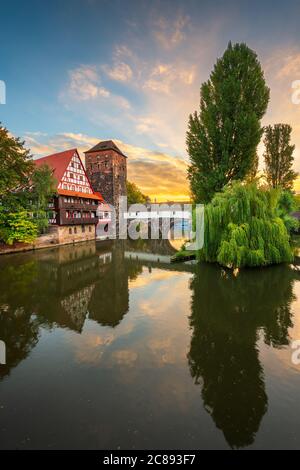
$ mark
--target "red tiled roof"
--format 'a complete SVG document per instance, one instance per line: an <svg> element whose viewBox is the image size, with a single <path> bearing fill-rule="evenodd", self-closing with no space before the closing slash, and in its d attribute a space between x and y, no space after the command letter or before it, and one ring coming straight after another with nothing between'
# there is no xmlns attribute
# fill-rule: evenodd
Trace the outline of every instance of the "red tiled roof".
<svg viewBox="0 0 300 470"><path fill-rule="evenodd" d="M76 148L46 156L35 160L34 159L34 163L38 166L47 165L54 169L54 176L57 180L57 184L59 184L62 178L64 173L67 168L70 161L74 154L74 153L78 153Z"/></svg>
<svg viewBox="0 0 300 470"><path fill-rule="evenodd" d="M101 197L100 193L95 193L91 194L80 192L63 189L58 189L57 192L58 194L66 196L80 197L83 198L93 199L101 201L104 201L102 195Z"/></svg>
<svg viewBox="0 0 300 470"><path fill-rule="evenodd" d="M57 185L59 185L72 157L75 152L81 161L80 157L76 148L74 148L69 150L57 153L34 160L34 163L38 166L47 165L54 169L54 176L57 181ZM58 189L58 193L62 195L80 197L88 198L103 201L102 194L93 192L93 194L90 194L62 189ZM83 166L87 179L89 179ZM90 186L92 190L92 186L90 185Z"/></svg>

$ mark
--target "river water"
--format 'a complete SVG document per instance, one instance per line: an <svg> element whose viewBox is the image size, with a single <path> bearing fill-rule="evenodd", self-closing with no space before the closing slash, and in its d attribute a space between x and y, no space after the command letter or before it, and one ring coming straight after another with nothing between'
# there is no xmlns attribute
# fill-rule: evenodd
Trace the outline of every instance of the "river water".
<svg viewBox="0 0 300 470"><path fill-rule="evenodd" d="M167 241L153 241L89 243L0 257L0 339L6 344L6 365L0 365L0 448L153 449L300 448L300 366L292 343L300 338L300 274L289 265L262 269L246 270L234 275L214 265L170 264L170 256L174 251Z"/></svg>

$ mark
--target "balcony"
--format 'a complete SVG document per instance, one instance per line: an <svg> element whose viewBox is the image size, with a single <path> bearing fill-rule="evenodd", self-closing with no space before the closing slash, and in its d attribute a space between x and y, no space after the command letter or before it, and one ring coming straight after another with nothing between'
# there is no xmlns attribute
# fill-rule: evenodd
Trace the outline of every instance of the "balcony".
<svg viewBox="0 0 300 470"><path fill-rule="evenodd" d="M66 217L66 215L60 215L59 218L59 222L58 220L59 225L78 225L95 224L95 226L98 222L98 218L96 217L73 217L75 218L70 217Z"/></svg>
<svg viewBox="0 0 300 470"><path fill-rule="evenodd" d="M65 201L61 198L59 202L59 207L60 209L71 210L80 210L78 209L85 210L97 210L98 204L86 203L86 201L79 202L81 201L77 200L74 200L74 202L67 202Z"/></svg>

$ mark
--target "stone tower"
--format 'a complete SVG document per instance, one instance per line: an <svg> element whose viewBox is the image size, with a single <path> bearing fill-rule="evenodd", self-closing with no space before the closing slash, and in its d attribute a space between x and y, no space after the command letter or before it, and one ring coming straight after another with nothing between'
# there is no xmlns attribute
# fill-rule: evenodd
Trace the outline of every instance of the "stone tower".
<svg viewBox="0 0 300 470"><path fill-rule="evenodd" d="M84 153L85 155L86 171L94 191L100 192L106 202L114 206L118 215L119 201L119 196L126 196L127 194L126 186L127 172L127 158L115 144L111 139L107 141L102 141Z"/></svg>

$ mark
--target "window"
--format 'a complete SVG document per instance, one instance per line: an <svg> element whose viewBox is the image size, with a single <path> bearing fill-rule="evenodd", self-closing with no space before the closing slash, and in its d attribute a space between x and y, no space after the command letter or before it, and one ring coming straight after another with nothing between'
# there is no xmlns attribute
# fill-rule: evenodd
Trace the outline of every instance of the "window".
<svg viewBox="0 0 300 470"><path fill-rule="evenodd" d="M69 234L72 234L72 228L69 228Z"/></svg>
<svg viewBox="0 0 300 470"><path fill-rule="evenodd" d="M91 226L89 226L89 232L93 231L92 230Z"/></svg>
<svg viewBox="0 0 300 470"><path fill-rule="evenodd" d="M75 191L75 186L73 184L71 187L72 192L73 191Z"/></svg>
<svg viewBox="0 0 300 470"><path fill-rule="evenodd" d="M82 225L82 233L85 233L85 227L86 226Z"/></svg>
<svg viewBox="0 0 300 470"><path fill-rule="evenodd" d="M80 180L83 181L83 177L84 176L80 175Z"/></svg>
<svg viewBox="0 0 300 470"><path fill-rule="evenodd" d="M63 184L63 189L68 189L68 185L67 184Z"/></svg>
<svg viewBox="0 0 300 470"><path fill-rule="evenodd" d="M74 167L74 162L71 162L71 167L75 168Z"/></svg>
<svg viewBox="0 0 300 470"><path fill-rule="evenodd" d="M77 232L77 228L75 226L74 228L74 234L78 233Z"/></svg>
<svg viewBox="0 0 300 470"><path fill-rule="evenodd" d="M70 178L74 178L74 174L72 173L70 173Z"/></svg>

